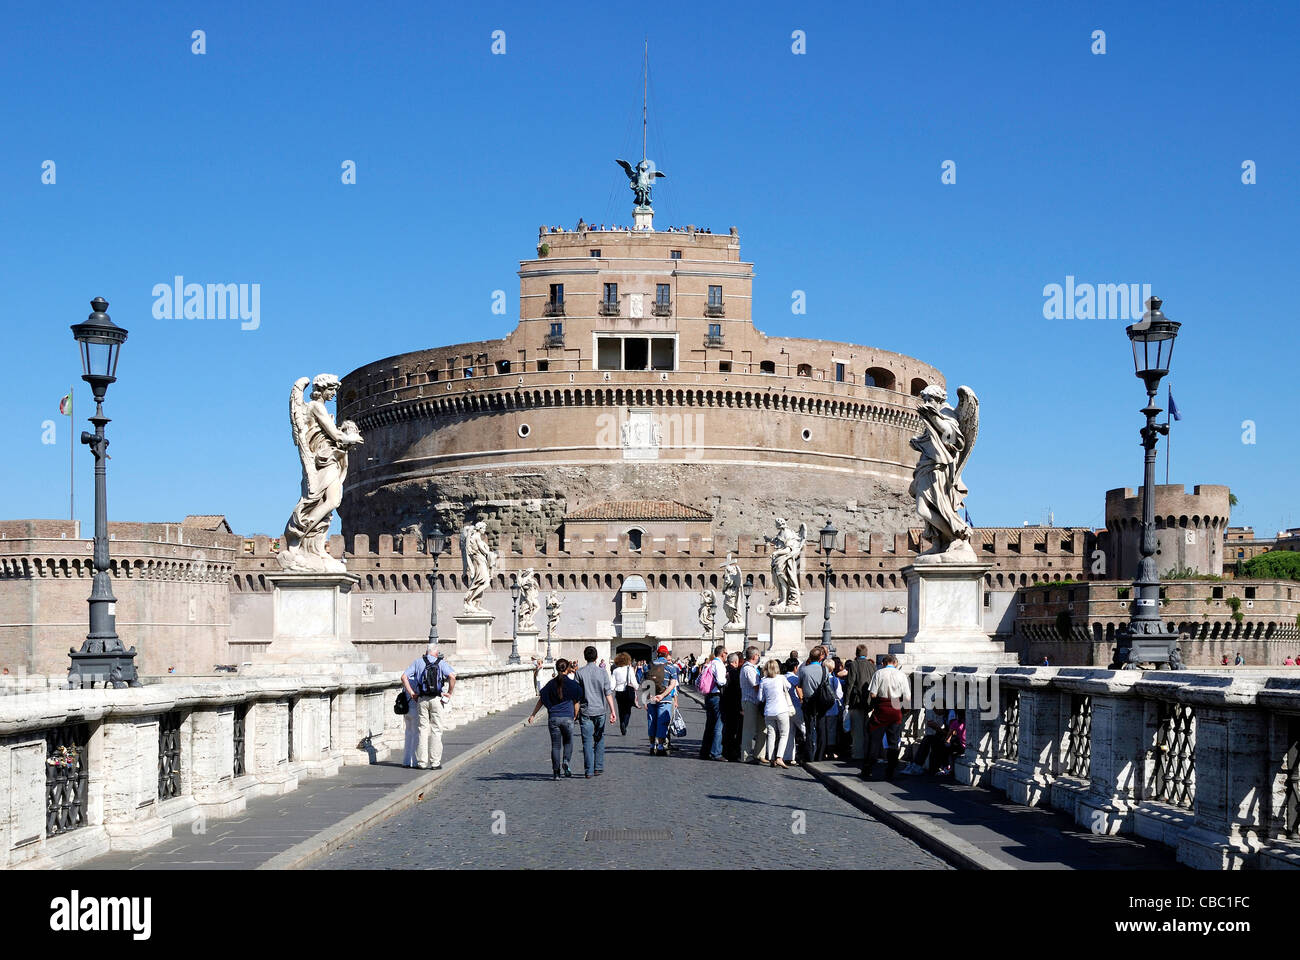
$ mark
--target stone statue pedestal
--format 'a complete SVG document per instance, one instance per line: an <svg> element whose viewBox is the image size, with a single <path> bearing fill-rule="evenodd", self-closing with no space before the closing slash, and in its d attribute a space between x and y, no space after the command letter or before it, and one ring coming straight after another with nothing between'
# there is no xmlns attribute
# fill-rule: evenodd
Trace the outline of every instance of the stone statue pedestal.
<svg viewBox="0 0 1300 960"><path fill-rule="evenodd" d="M728 653L736 652L742 654L742 662L746 643L745 627L743 623L734 625L730 624L724 625L723 632L723 643Z"/></svg>
<svg viewBox="0 0 1300 960"><path fill-rule="evenodd" d="M991 640L982 627L984 575L991 568L990 564L966 561L950 562L925 562L923 558L902 569L908 588L908 631L901 641L890 645L889 652L898 656L900 666L1018 664L1017 654L1006 651L1003 643Z"/></svg>
<svg viewBox="0 0 1300 960"><path fill-rule="evenodd" d="M633 229L639 231L653 231L653 218L654 212L652 208L648 206L638 206L633 209L634 217L634 222Z"/></svg>
<svg viewBox="0 0 1300 960"><path fill-rule="evenodd" d="M525 629L520 627L517 632L517 649L522 661L526 661L532 656L538 654L539 650L538 638L540 631L535 628Z"/></svg>
<svg viewBox="0 0 1300 960"><path fill-rule="evenodd" d="M350 676L379 673L379 665L371 662L351 641L350 603L352 590L359 581L358 577L345 573L315 573L281 572L266 574L266 579L273 587L272 641L265 650L254 656L252 663L241 672L253 675L266 675L278 673L338 673Z"/></svg>
<svg viewBox="0 0 1300 960"><path fill-rule="evenodd" d="M494 615L485 611L481 612L464 611L454 617L457 624L455 658L457 664L492 664L496 662L492 649L492 627Z"/></svg>
<svg viewBox="0 0 1300 960"><path fill-rule="evenodd" d="M769 653L779 659L787 656L791 650L797 650L802 656L808 649L804 635L804 621L807 615L805 610L769 610L770 628L770 636Z"/></svg>

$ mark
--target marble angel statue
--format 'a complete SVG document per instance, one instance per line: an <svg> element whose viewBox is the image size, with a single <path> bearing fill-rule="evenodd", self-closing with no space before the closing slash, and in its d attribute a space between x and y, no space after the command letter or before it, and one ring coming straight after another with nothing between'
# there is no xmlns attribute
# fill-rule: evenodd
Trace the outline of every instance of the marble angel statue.
<svg viewBox="0 0 1300 960"><path fill-rule="evenodd" d="M917 558L930 558L930 562L972 562L977 559L971 544L971 527L963 516L965 498L968 491L962 480L962 472L977 438L979 426L979 400L968 386L958 386L958 403L955 410L947 406L947 397L944 390L933 384L921 391L918 410L923 424L922 432L910 440L910 445L920 453L909 492L915 498L917 513L925 524L924 537L933 544Z"/></svg>
<svg viewBox="0 0 1300 960"><path fill-rule="evenodd" d="M740 595L742 587L742 573L739 564L729 551L722 567L723 571L723 611L726 625L731 626L741 625L743 621L743 616L740 609Z"/></svg>
<svg viewBox="0 0 1300 960"><path fill-rule="evenodd" d="M520 588L519 605L519 630L527 632L536 630L536 615L540 608L538 596L539 592L539 584L534 568L529 567L518 576L518 583Z"/></svg>
<svg viewBox="0 0 1300 960"><path fill-rule="evenodd" d="M763 538L773 546L771 557L771 567L774 584L777 590L777 597L771 609L778 612L801 610L801 596L800 579L803 573L803 549L807 539L807 523L801 523L797 532L790 529L785 518L776 518L777 536Z"/></svg>
<svg viewBox="0 0 1300 960"><path fill-rule="evenodd" d="M489 546L486 539L486 524L482 521L466 525L461 530L461 543L463 571L468 587L464 600L465 613L487 613L481 602L497 564L498 556Z"/></svg>
<svg viewBox="0 0 1300 960"><path fill-rule="evenodd" d="M715 611L716 599L714 591L707 588L701 591L698 612L698 616L702 631L702 637L712 639L714 635L715 623Z"/></svg>
<svg viewBox="0 0 1300 960"><path fill-rule="evenodd" d="M558 628L562 610L562 597L558 592L553 591L547 596L546 605L548 638L558 638L559 634Z"/></svg>
<svg viewBox="0 0 1300 960"><path fill-rule="evenodd" d="M320 374L313 379L299 378L291 388L289 407L292 438L298 450L302 469L301 496L287 523L278 559L285 572L324 573L342 573L346 571L345 562L329 555L327 550L329 529L333 513L341 504L350 448L364 442L355 424L349 420L338 426L326 406L338 392L340 380L333 374ZM310 399L305 401L303 391L311 383Z"/></svg>

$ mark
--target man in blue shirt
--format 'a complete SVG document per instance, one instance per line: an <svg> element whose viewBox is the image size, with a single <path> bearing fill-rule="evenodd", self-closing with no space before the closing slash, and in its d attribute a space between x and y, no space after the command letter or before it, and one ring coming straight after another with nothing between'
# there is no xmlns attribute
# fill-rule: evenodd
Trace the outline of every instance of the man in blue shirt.
<svg viewBox="0 0 1300 960"><path fill-rule="evenodd" d="M679 673L677 668L669 659L669 648L661 645L658 649L657 655L646 672L646 676L655 680L656 693L650 697L647 703L647 717L648 735L651 742L651 755L668 756L668 735L674 706Z"/></svg>
<svg viewBox="0 0 1300 960"><path fill-rule="evenodd" d="M438 643L428 643L425 654L417 658L402 675L402 682L410 704L409 709L417 713L418 738L417 765L420 769L441 769L443 709L449 701L455 686L455 670L438 654Z"/></svg>
<svg viewBox="0 0 1300 960"><path fill-rule="evenodd" d="M570 663L563 658L556 661L556 676L543 686L537 702L526 723L531 724L541 708L545 706L548 712L548 728L551 740L551 752L553 779L572 776L570 765L573 748L573 728L584 697L582 686L568 675Z"/></svg>

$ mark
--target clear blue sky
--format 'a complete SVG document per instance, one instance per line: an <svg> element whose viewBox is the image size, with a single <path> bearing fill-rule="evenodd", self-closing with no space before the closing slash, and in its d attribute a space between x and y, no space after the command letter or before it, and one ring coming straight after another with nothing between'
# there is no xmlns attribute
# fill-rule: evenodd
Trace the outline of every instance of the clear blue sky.
<svg viewBox="0 0 1300 960"><path fill-rule="evenodd" d="M1036 523L1050 506L1058 524L1102 525L1104 489L1140 483L1139 408L1144 400L1120 320L1045 321L1043 287L1054 282L1149 283L1183 326L1171 379L1184 420L1175 426L1172 481L1230 484L1242 502L1233 519L1264 532L1300 523L1293 487L1300 455L1285 398L1295 390L1300 153L1297 110L1300 19L1296 4L834 4L440 4L415 3L11 5L3 15L0 69L0 318L5 336L0 516L66 517L69 438L83 429L89 401L69 330L99 294L130 335L108 404L111 423L110 508L114 519L178 520L188 513L226 513L237 531L279 533L296 497L298 465L287 428L286 397L292 380L421 347L506 334L518 315L518 259L532 254L538 224L629 219L627 186L613 160L638 150L642 37L651 47L651 156L670 176L657 193L658 221L740 227L743 255L755 263L755 323L765 331L868 343L923 358L981 395L984 427L966 475L977 525ZM192 281L261 284L261 328L250 332L231 320L154 320L152 288L179 273ZM76 449L78 515L91 519L91 456ZM72 381L79 391L72 432L56 404ZM807 291L808 316L791 314L791 291ZM357 185L340 184L342 161L357 162ZM490 312L495 289L507 291L508 316ZM206 55L191 54L192 30L206 30ZM58 422L57 444L41 443L44 420ZM957 184L940 183L943 161L956 161ZM807 54L791 53L793 30L806 31ZM506 55L490 53L495 29L506 31ZM1106 55L1090 53L1095 29L1106 31ZM55 160L57 183L41 184L43 161ZM1257 443L1242 443L1242 421L1255 421ZM1257 184L1240 182L1245 160L1256 163Z"/></svg>

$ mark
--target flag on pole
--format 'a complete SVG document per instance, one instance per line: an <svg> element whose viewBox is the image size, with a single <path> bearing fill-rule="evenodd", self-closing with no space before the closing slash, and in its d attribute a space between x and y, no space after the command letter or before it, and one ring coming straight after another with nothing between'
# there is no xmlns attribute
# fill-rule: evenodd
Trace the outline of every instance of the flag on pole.
<svg viewBox="0 0 1300 960"><path fill-rule="evenodd" d="M69 393L59 401L59 412L66 416L71 415L72 409L72 395L70 391Z"/></svg>
<svg viewBox="0 0 1300 960"><path fill-rule="evenodd" d="M1174 420L1181 420L1181 416L1173 397L1171 386L1168 391L1168 407L1170 415Z"/></svg>

